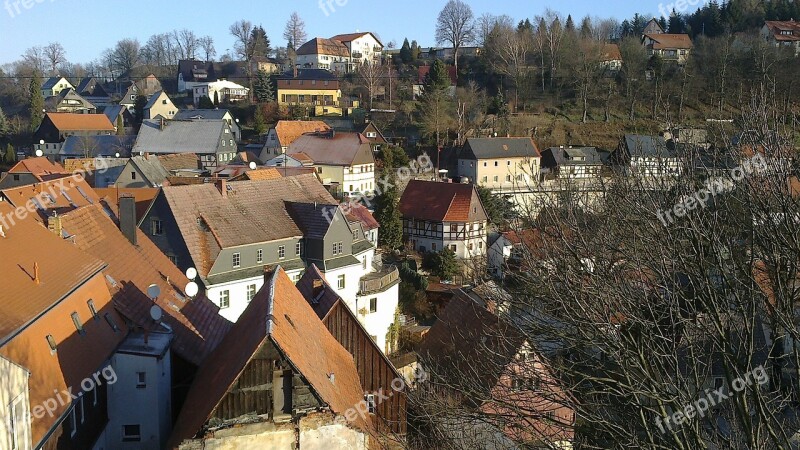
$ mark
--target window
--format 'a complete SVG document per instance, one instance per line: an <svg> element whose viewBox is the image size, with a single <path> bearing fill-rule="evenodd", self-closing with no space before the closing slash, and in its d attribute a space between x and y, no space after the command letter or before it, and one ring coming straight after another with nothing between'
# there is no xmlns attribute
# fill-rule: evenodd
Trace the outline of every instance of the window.
<svg viewBox="0 0 800 450"><path fill-rule="evenodd" d="M85 331L79 315L77 312L73 312L71 315L72 320L79 334L84 335Z"/></svg>
<svg viewBox="0 0 800 450"><path fill-rule="evenodd" d="M488 182L488 176L484 176L481 181L484 183Z"/></svg>
<svg viewBox="0 0 800 450"><path fill-rule="evenodd" d="M368 411L369 414L375 414L376 412L376 404L375 395L371 394L367 394L365 397L365 401Z"/></svg>
<svg viewBox="0 0 800 450"><path fill-rule="evenodd" d="M434 252L438 251L437 250L437 245L434 241L434 243L431 243L431 250Z"/></svg>
<svg viewBox="0 0 800 450"><path fill-rule="evenodd" d="M104 318L109 326L110 326L115 333L119 331L120 330L110 313L106 313L105 315L104 313Z"/></svg>
<svg viewBox="0 0 800 450"><path fill-rule="evenodd" d="M297 242L295 245L295 252L296 256L300 256L301 255L302 247L301 242Z"/></svg>
<svg viewBox="0 0 800 450"><path fill-rule="evenodd" d="M511 161L509 161L511 160L507 161L507 166L511 166Z"/></svg>
<svg viewBox="0 0 800 450"><path fill-rule="evenodd" d="M332 251L334 256L338 255L338 243L334 242L332 245Z"/></svg>
<svg viewBox="0 0 800 450"><path fill-rule="evenodd" d="M135 171L132 171L131 174L131 180L136 180L136 177L137 175Z"/></svg>
<svg viewBox="0 0 800 450"><path fill-rule="evenodd" d="M337 279L337 283L338 289L345 289L345 275L343 274L341 275L339 275Z"/></svg>
<svg viewBox="0 0 800 450"><path fill-rule="evenodd" d="M233 268L239 268L241 264L240 253L236 252L238 253L233 253L232 258L232 262Z"/></svg>
<svg viewBox="0 0 800 450"><path fill-rule="evenodd" d="M469 251L472 252L474 248L474 244L472 243L471 242L468 246Z"/></svg>
<svg viewBox="0 0 800 450"><path fill-rule="evenodd" d="M506 175L506 182L511 182L512 180L512 176L510 175Z"/></svg>
<svg viewBox="0 0 800 450"><path fill-rule="evenodd" d="M487 167L488 165L487 161L486 163L485 161L483 164L484 167Z"/></svg>
<svg viewBox="0 0 800 450"><path fill-rule="evenodd" d="M263 263L263 249L259 249L257 250L256 259L257 263Z"/></svg>
<svg viewBox="0 0 800 450"><path fill-rule="evenodd" d="M159 236L163 235L163 224L161 220L157 219L152 219L151 222L151 235L155 236Z"/></svg>
<svg viewBox="0 0 800 450"><path fill-rule="evenodd" d="M371 298L369 301L369 309L370 313L376 313L377 311L377 298Z"/></svg>
<svg viewBox="0 0 800 450"><path fill-rule="evenodd" d="M451 246L450 244L450 248L454 253L457 252L457 246L456 244L452 244Z"/></svg>
<svg viewBox="0 0 800 450"><path fill-rule="evenodd" d="M282 245L278 247L278 255L279 259L284 259L285 257L285 246Z"/></svg>
<svg viewBox="0 0 800 450"><path fill-rule="evenodd" d="M248 303L252 301L256 294L256 284L252 284L247 286L247 301Z"/></svg>
<svg viewBox="0 0 800 450"><path fill-rule="evenodd" d="M90 312L92 316L95 320L98 320L99 318L95 305L92 299L91 299L87 301L87 304Z"/></svg>
<svg viewBox="0 0 800 450"><path fill-rule="evenodd" d="M353 238L354 240L358 240L359 238L359 231L360 230L357 229L353 230Z"/></svg>
<svg viewBox="0 0 800 450"><path fill-rule="evenodd" d="M51 353L55 353L57 350L57 345L55 340L53 336L52 335L48 335L47 334L46 339L51 350Z"/></svg>
<svg viewBox="0 0 800 450"><path fill-rule="evenodd" d="M136 374L137 378L136 387L138 389L142 389L146 388L146 372L137 372Z"/></svg>
<svg viewBox="0 0 800 450"><path fill-rule="evenodd" d="M499 180L499 178L496 174L493 178L493 180L496 184Z"/></svg>
<svg viewBox="0 0 800 450"><path fill-rule="evenodd" d="M342 254L343 252L343 242L338 242L338 254Z"/></svg>
<svg viewBox="0 0 800 450"><path fill-rule="evenodd" d="M141 436L140 425L122 425L122 442L141 442Z"/></svg>
<svg viewBox="0 0 800 450"><path fill-rule="evenodd" d="M229 290L225 290L220 292L220 299L219 303L220 309L224 309L230 307L230 294Z"/></svg>

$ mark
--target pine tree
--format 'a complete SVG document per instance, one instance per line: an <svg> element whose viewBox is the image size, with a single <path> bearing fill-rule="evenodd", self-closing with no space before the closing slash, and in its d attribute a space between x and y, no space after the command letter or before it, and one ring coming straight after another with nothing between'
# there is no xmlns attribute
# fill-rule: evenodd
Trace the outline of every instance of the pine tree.
<svg viewBox="0 0 800 450"><path fill-rule="evenodd" d="M451 85L451 79L447 68L442 61L437 59L434 62L424 81L425 90L428 91L432 89L439 90L448 89Z"/></svg>
<svg viewBox="0 0 800 450"><path fill-rule="evenodd" d="M405 64L412 62L413 58L411 47L409 42L407 38L404 41L399 53L400 60Z"/></svg>
<svg viewBox="0 0 800 450"><path fill-rule="evenodd" d="M684 33L684 28L683 19L681 15L674 9L673 9L669 19L668 30L667 32L671 34L679 34Z"/></svg>
<svg viewBox="0 0 800 450"><path fill-rule="evenodd" d="M411 41L411 48L412 62L418 60L420 56L421 50L416 40Z"/></svg>
<svg viewBox="0 0 800 450"><path fill-rule="evenodd" d="M0 141L10 134L10 126L6 117L1 107L0 109Z"/></svg>
<svg viewBox="0 0 800 450"><path fill-rule="evenodd" d="M214 99L213 103L215 107L219 107L220 102L219 95L219 91L215 91L214 94Z"/></svg>
<svg viewBox="0 0 800 450"><path fill-rule="evenodd" d="M267 126L265 112L262 104L258 104L256 107L254 117L254 129L255 133L259 136L263 134L267 131Z"/></svg>
<svg viewBox="0 0 800 450"><path fill-rule="evenodd" d="M8 166L11 166L16 163L16 152L13 146L9 143L6 147L4 158L5 161Z"/></svg>
<svg viewBox="0 0 800 450"><path fill-rule="evenodd" d="M390 181L384 190L376 198L376 210L375 217L381 225L379 236L379 244L384 247L392 250L399 248L402 244L402 221L399 208L399 196L394 177L390 177Z"/></svg>
<svg viewBox="0 0 800 450"><path fill-rule="evenodd" d="M134 109L135 120L137 125L141 125L141 124L144 119L144 110L147 103L147 97L143 95L138 95L135 100Z"/></svg>
<svg viewBox="0 0 800 450"><path fill-rule="evenodd" d="M254 86L256 100L261 103L266 102L271 102L275 100L275 96L269 74L265 70L260 70L257 74Z"/></svg>
<svg viewBox="0 0 800 450"><path fill-rule="evenodd" d="M31 78L29 86L30 103L29 110L31 131L35 132L40 126L44 116L44 99L41 90L42 83L41 78L38 72L34 72Z"/></svg>

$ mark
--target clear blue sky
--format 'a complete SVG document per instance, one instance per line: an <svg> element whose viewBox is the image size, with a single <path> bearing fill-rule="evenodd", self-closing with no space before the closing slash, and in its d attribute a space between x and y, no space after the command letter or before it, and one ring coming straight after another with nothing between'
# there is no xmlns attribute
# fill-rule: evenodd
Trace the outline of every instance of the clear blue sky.
<svg viewBox="0 0 800 450"><path fill-rule="evenodd" d="M29 47L55 41L63 45L71 62L87 62L96 59L104 49L112 47L119 39L133 37L144 43L150 35L188 27L199 35L209 35L214 38L218 54L224 54L233 42L227 31L229 24L243 18L264 26L273 44L285 45L282 35L285 22L292 11L297 10L305 21L308 35L325 37L358 30L376 32L385 44L393 40L401 44L404 37L417 40L421 46L436 45L433 38L435 18L447 0L340 0L331 2L335 11L323 12L317 0L267 0L260 2L145 0L126 2L106 0L23 0L31 6L26 9L22 0L0 0L0 65L15 60ZM560 2L533 0L467 0L477 17L483 13L506 14L518 20L542 13L548 6L565 14L572 14L575 19L588 15L622 19L632 16L634 12L657 12L659 3L624 1L573 0Z"/></svg>

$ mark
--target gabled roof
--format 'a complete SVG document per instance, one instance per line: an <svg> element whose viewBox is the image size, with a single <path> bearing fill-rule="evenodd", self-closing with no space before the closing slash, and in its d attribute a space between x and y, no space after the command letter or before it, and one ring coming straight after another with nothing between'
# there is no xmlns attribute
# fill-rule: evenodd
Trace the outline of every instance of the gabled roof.
<svg viewBox="0 0 800 450"><path fill-rule="evenodd" d="M96 78L88 77L82 79L77 88L76 91L83 96L96 97L111 97L103 87L102 84L98 82Z"/></svg>
<svg viewBox="0 0 800 450"><path fill-rule="evenodd" d="M322 132L331 130L329 125L322 121L279 120L275 127L275 130L280 146L288 146L301 136L307 133Z"/></svg>
<svg viewBox="0 0 800 450"><path fill-rule="evenodd" d="M67 81L64 77L58 76L54 76L56 77L51 77L46 80L43 84L41 88L42 90L47 89L51 89L53 88L62 80L66 81L70 86L68 79Z"/></svg>
<svg viewBox="0 0 800 450"><path fill-rule="evenodd" d="M622 57L620 49L618 44L608 43L602 46L600 54L601 58L601 61L607 62L612 61L622 61Z"/></svg>
<svg viewBox="0 0 800 450"><path fill-rule="evenodd" d="M99 205L89 205L62 215L62 226L77 248L109 264L104 272L112 277L117 284L112 289L114 305L122 314L139 326L147 328L153 326L150 311L154 302L146 295L149 285L156 284L161 288L161 294L155 302L164 312L164 322L171 327L175 335L172 348L179 356L196 365L200 364L222 340L232 324L219 314L219 308L204 296L191 299L183 292L189 281L185 276L149 239L142 231L137 229L137 245L133 245L120 231L116 223L103 210Z"/></svg>
<svg viewBox="0 0 800 450"><path fill-rule="evenodd" d="M45 100L45 107L54 110L65 100L73 100L81 102L87 109L95 109L94 105L85 98L79 94L72 88L66 88L58 93L57 95L49 97Z"/></svg>
<svg viewBox="0 0 800 450"><path fill-rule="evenodd" d="M272 274L268 274L263 287L256 295L222 342L202 365L195 378L169 440L167 448L175 448L183 441L199 434L222 400L239 379L246 367L266 344L273 344L280 354L311 387L318 398L340 417L349 409L363 401L364 394L352 356L334 339L280 266ZM364 428L370 426L358 418L354 425ZM329 373L335 375L332 382L328 377Z"/></svg>
<svg viewBox="0 0 800 450"><path fill-rule="evenodd" d="M304 55L325 55L341 57L350 57L350 52L346 46L340 41L331 39L319 38L313 38L299 47L296 52L297 56Z"/></svg>
<svg viewBox="0 0 800 450"><path fill-rule="evenodd" d="M599 165L603 163L602 159L595 147L551 147L542 152L542 161L541 165L544 167L552 167L566 165Z"/></svg>
<svg viewBox="0 0 800 450"><path fill-rule="evenodd" d="M6 202L0 202L0 213L4 217L14 217L15 221L14 225L7 223L0 238L0 272L3 278L3 289L0 289L0 346L6 342L11 336L90 279L106 266L100 259L85 253L53 233L36 221L35 216L23 218L14 215L12 205ZM39 284L35 282L34 264L38 265Z"/></svg>
<svg viewBox="0 0 800 450"><path fill-rule="evenodd" d="M243 176L244 179L252 181L258 181L271 180L279 178L283 176L277 168L267 167L254 170L249 170L244 173Z"/></svg>
<svg viewBox="0 0 800 450"><path fill-rule="evenodd" d="M333 133L332 138L330 134L306 134L298 138L289 146L287 152L291 157L298 153L303 153L313 159L315 164L325 165L348 166L367 164L371 164L375 162L369 139L359 133Z"/></svg>
<svg viewBox="0 0 800 450"><path fill-rule="evenodd" d="M324 69L297 69L297 75L295 76L294 72L287 72L282 75L278 76L278 80L299 80L338 81L338 79L334 73Z"/></svg>
<svg viewBox="0 0 800 450"><path fill-rule="evenodd" d="M438 222L468 222L487 221L487 216L474 185L470 184L448 183L417 180L411 180L405 190L400 201L400 210L403 217Z"/></svg>
<svg viewBox="0 0 800 450"><path fill-rule="evenodd" d="M624 139L625 147L629 155L633 157L643 157L654 158L675 157L674 152L669 149L663 136L629 135L625 135Z"/></svg>
<svg viewBox="0 0 800 450"><path fill-rule="evenodd" d="M336 220L336 215L339 205L322 204L314 203L286 202L286 208L292 218L303 233L304 238L309 239L323 239L333 223L326 219L331 217Z"/></svg>
<svg viewBox="0 0 800 450"><path fill-rule="evenodd" d="M173 118L173 120L222 120L231 112L227 109L193 109L191 110L179 110Z"/></svg>
<svg viewBox="0 0 800 450"><path fill-rule="evenodd" d="M35 177L40 181L45 181L63 177L70 173L65 168L58 164L50 161L44 157L35 157L21 160L10 169L8 171L9 174L16 174L29 173Z"/></svg>
<svg viewBox="0 0 800 450"><path fill-rule="evenodd" d="M46 116L59 131L103 131L116 132L115 127L105 114L90 114L68 113L47 113Z"/></svg>
<svg viewBox="0 0 800 450"><path fill-rule="evenodd" d="M691 39L688 34L648 34L644 36L654 41L653 45L653 49L659 50L664 49L691 49L693 46Z"/></svg>
<svg viewBox="0 0 800 450"><path fill-rule="evenodd" d="M122 157L129 157L135 141L136 135L93 135L91 136L70 136L66 138L59 151L59 155L74 156L79 156L83 157L87 155L90 157L107 156L115 156L117 152Z"/></svg>
<svg viewBox="0 0 800 450"><path fill-rule="evenodd" d="M349 222L358 222L362 224L365 231L373 230L379 228L379 224L370 211L363 205L359 203L354 203L348 207L346 217Z"/></svg>
<svg viewBox="0 0 800 450"><path fill-rule="evenodd" d="M142 175L144 180L150 184L150 187L157 187L161 186L170 174L161 163L157 155L149 155L145 156L135 156L130 159L129 163L139 171Z"/></svg>
<svg viewBox="0 0 800 450"><path fill-rule="evenodd" d="M793 20L788 21L766 21L765 25L773 35L774 39L778 41L789 42L800 41L800 23ZM784 32L791 32L791 34L781 34Z"/></svg>
<svg viewBox="0 0 800 450"><path fill-rule="evenodd" d="M175 120L165 121L163 130L161 127L161 120L145 120L142 124L140 131L133 149L133 153L164 153L168 154L179 153L214 154L220 149L222 139L233 139L232 133L224 137L224 130L229 127L224 121L211 121ZM236 151L235 147L230 150Z"/></svg>
<svg viewBox="0 0 800 450"><path fill-rule="evenodd" d="M54 212L61 213L84 206L99 203L100 199L94 191L85 180L74 177L56 179L36 184L12 188L0 191L0 195L8 202L16 207L26 207L30 204L35 205L38 215L33 215L43 222L46 217Z"/></svg>
<svg viewBox="0 0 800 450"><path fill-rule="evenodd" d="M329 39L337 41L344 43L351 42L366 35L370 35L377 41L379 45L383 46L383 45L376 35L371 32L355 32L357 33L342 34L336 35Z"/></svg>
<svg viewBox="0 0 800 450"><path fill-rule="evenodd" d="M193 153L179 153L177 154L159 155L158 159L165 170L169 172L188 169L193 170L200 168L200 161L197 155Z"/></svg>
<svg viewBox="0 0 800 450"><path fill-rule="evenodd" d="M147 102L144 107L145 110L150 109L160 100L161 100L162 96L166 98L166 100L171 101L169 97L163 90L159 90L159 91L155 93L151 96Z"/></svg>
<svg viewBox="0 0 800 450"><path fill-rule="evenodd" d="M103 113L112 123L116 124L119 116L125 114L130 114L129 110L123 105L111 105L106 107L103 111Z"/></svg>
<svg viewBox="0 0 800 450"><path fill-rule="evenodd" d="M478 160L485 159L512 158L527 157L532 158L541 156L538 148L532 138L524 137L513 137L509 138L469 138L465 146L461 158L466 159Z"/></svg>
<svg viewBox="0 0 800 450"><path fill-rule="evenodd" d="M107 188L93 188L98 196L107 200L112 205L118 209L119 203L119 198L125 196L130 197L134 197L136 204L136 214L137 220L142 220L149 209L160 192L161 188L128 188L111 187Z"/></svg>
<svg viewBox="0 0 800 450"><path fill-rule="evenodd" d="M388 144L388 142L383 134L380 129L376 126L374 122L369 122L361 132L365 136L373 143L382 144ZM367 133L371 131L376 133L378 135L374 138L370 138Z"/></svg>
<svg viewBox="0 0 800 450"><path fill-rule="evenodd" d="M333 198L314 175L298 176L262 181L247 181L226 183L226 198L222 194L217 185L210 183L192 185L163 187L162 192L176 221L197 269L202 277L207 276L221 249L250 244L300 237L302 233L286 211L284 201L315 202L322 204L337 204Z"/></svg>

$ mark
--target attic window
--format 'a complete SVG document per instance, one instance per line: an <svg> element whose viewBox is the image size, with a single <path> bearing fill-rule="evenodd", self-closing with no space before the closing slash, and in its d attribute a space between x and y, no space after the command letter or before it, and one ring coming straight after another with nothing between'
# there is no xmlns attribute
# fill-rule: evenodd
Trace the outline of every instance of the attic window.
<svg viewBox="0 0 800 450"><path fill-rule="evenodd" d="M74 311L71 315L72 320L74 325L76 329L80 335L85 335L85 330L83 326L83 324L78 313Z"/></svg>
<svg viewBox="0 0 800 450"><path fill-rule="evenodd" d="M296 329L296 327L294 323L291 318L287 315L285 314L284 316L287 321L292 327Z"/></svg>
<svg viewBox="0 0 800 450"><path fill-rule="evenodd" d="M99 318L96 308L96 307L92 299L89 299L87 303L89 309L92 316L95 320L98 320Z"/></svg>
<svg viewBox="0 0 800 450"><path fill-rule="evenodd" d="M51 353L56 353L57 349L57 345L55 340L53 336L51 335L47 335L46 338L48 344L51 350Z"/></svg>

